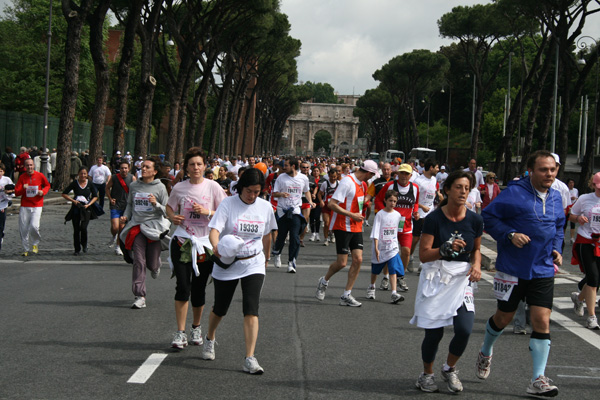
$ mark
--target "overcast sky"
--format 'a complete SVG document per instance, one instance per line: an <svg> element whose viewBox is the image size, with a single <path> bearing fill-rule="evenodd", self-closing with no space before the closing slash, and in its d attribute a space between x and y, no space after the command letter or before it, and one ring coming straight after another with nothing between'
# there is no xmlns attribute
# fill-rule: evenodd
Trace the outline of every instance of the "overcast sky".
<svg viewBox="0 0 600 400"><path fill-rule="evenodd" d="M281 0L281 9L288 17L291 24L291 36L302 41L301 55L298 60L299 80L306 81L329 83L341 94L363 94L366 90L378 86L372 77L373 72L385 64L393 57L417 49L427 49L436 52L441 46L451 44L452 40L440 38L437 23L438 19L457 5L486 4L492 2L484 0L288 0ZM600 37L600 15L595 15L586 21L586 27L590 27L588 34L596 38Z"/></svg>

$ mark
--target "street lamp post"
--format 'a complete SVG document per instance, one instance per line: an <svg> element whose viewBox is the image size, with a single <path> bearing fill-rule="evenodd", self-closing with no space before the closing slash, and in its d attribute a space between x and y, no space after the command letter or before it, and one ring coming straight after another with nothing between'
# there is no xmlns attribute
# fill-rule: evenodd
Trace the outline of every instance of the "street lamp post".
<svg viewBox="0 0 600 400"><path fill-rule="evenodd" d="M597 59L596 62L596 74L594 94L595 98L594 119L593 129L592 134L592 174L594 169L594 159L596 151L596 137L597 129L598 107L598 100L599 95L598 90L598 81L600 73L600 59ZM583 36L578 39L576 44L578 48L588 50L592 46L584 41L588 39L594 42L596 54L597 58L600 56L600 50L598 47L598 41L590 36Z"/></svg>
<svg viewBox="0 0 600 400"><path fill-rule="evenodd" d="M41 164L41 172L45 175L47 175L47 165L49 156L47 150L48 123L49 105L49 90L50 68L51 44L51 38L52 34L51 30L52 22L52 0L50 0L49 9L49 19L47 37L47 49L46 72L45 93L44 112L42 150L40 158Z"/></svg>
<svg viewBox="0 0 600 400"><path fill-rule="evenodd" d="M450 132L450 128L451 110L452 90L452 86L449 86L449 96L448 111L447 132L447 137L446 166L450 165L449 164L448 162L449 160L449 152ZM444 89L442 89L441 92L444 93Z"/></svg>

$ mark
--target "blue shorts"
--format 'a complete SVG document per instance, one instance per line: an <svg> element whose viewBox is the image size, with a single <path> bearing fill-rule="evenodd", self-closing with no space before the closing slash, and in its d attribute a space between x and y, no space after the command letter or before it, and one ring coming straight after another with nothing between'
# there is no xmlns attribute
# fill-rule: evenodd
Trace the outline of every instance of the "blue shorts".
<svg viewBox="0 0 600 400"><path fill-rule="evenodd" d="M124 215L124 210L112 209L110 211L111 219L119 218Z"/></svg>
<svg viewBox="0 0 600 400"><path fill-rule="evenodd" d="M379 275L387 263L389 274L396 274L401 276L405 275L404 267L399 253L393 257L389 260L383 263L378 264L372 263L371 273L375 275Z"/></svg>

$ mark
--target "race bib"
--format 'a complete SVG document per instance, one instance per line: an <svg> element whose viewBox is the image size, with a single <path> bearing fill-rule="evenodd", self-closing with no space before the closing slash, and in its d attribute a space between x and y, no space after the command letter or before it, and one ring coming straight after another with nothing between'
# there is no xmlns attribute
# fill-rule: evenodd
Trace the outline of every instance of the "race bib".
<svg viewBox="0 0 600 400"><path fill-rule="evenodd" d="M208 218L201 214L195 212L193 207L194 201L186 199L183 203L183 214L185 218L185 222L190 225L196 226L203 227L208 225ZM204 203L199 204L204 208L208 208L208 205Z"/></svg>
<svg viewBox="0 0 600 400"><path fill-rule="evenodd" d="M302 191L301 187L295 187L291 186L287 188L287 192L288 192L290 196L288 197L293 198L298 198L302 197Z"/></svg>
<svg viewBox="0 0 600 400"><path fill-rule="evenodd" d="M592 233L596 234L600 233L600 205L596 205L591 208L590 222L590 227L592 231Z"/></svg>
<svg viewBox="0 0 600 400"><path fill-rule="evenodd" d="M254 243L261 240L264 235L265 222L261 221L256 218L249 218L245 216L241 216L236 223L233 234L243 239L245 243L239 254L242 256L246 256L251 255L251 248Z"/></svg>
<svg viewBox="0 0 600 400"><path fill-rule="evenodd" d="M37 196L39 188L39 186L28 186L26 189L26 197L32 198L33 197Z"/></svg>
<svg viewBox="0 0 600 400"><path fill-rule="evenodd" d="M381 243L380 248L385 250L390 249L393 247L394 240L396 239L396 229L393 227L383 227L382 230L381 239Z"/></svg>
<svg viewBox="0 0 600 400"><path fill-rule="evenodd" d="M135 194L134 199L134 210L138 212L146 212L153 211L153 207L149 199L150 194L148 193L143 193L139 192Z"/></svg>
<svg viewBox="0 0 600 400"><path fill-rule="evenodd" d="M468 312L473 312L475 311L474 302L473 288L469 285L467 285L465 289L464 299L464 303L466 308Z"/></svg>
<svg viewBox="0 0 600 400"><path fill-rule="evenodd" d="M518 278L498 271L494 278L494 293L497 300L507 301L510 297L514 288L518 283Z"/></svg>

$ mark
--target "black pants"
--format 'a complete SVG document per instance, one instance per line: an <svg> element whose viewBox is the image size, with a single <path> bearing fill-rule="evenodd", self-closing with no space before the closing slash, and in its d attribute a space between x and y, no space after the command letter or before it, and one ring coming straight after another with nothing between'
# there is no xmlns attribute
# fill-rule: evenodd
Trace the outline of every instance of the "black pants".
<svg viewBox="0 0 600 400"><path fill-rule="evenodd" d="M321 208L322 207L318 206L311 210L309 216L310 228L312 233L319 233L320 226L321 222L320 223L321 212Z"/></svg>
<svg viewBox="0 0 600 400"><path fill-rule="evenodd" d="M2 240L4 236L5 223L6 219L6 211L9 209L7 208L0 210L0 249L1 251L2 244Z"/></svg>
<svg viewBox="0 0 600 400"><path fill-rule="evenodd" d="M449 352L454 355L460 357L466 348L472 329L474 322L474 312L467 311L464 303L457 311L457 315L453 318L454 330L454 336L449 345ZM444 327L425 330L425 337L422 343L421 349L423 362L428 363L432 363L435 359L439 344L443 336Z"/></svg>
<svg viewBox="0 0 600 400"><path fill-rule="evenodd" d="M241 281L242 293L242 298L243 312L244 316L250 315L254 316L258 316L259 304L260 296L265 277L263 274L253 274L242 278L228 281L223 281L214 279L215 293L215 299L213 311L217 316L222 317L226 315L239 281Z"/></svg>
<svg viewBox="0 0 600 400"><path fill-rule="evenodd" d="M105 196L106 183L100 184L95 184L94 182L94 186L97 188L98 192L98 202L101 209L103 209Z"/></svg>
<svg viewBox="0 0 600 400"><path fill-rule="evenodd" d="M88 240L87 235L87 228L90 220L91 214L91 210L78 207L74 207L72 221L74 232L73 238L74 240L74 248L76 252L81 251L81 248L87 248L87 244Z"/></svg>
<svg viewBox="0 0 600 400"><path fill-rule="evenodd" d="M206 284L213 268L213 261L208 261L202 262L197 264L200 275L196 276L191 262L185 263L181 262L181 248L177 237L173 237L170 250L171 260L174 267L174 273L176 277L176 289L175 300L186 302L191 299L192 307L200 307L205 305L206 299L205 293L206 291Z"/></svg>

